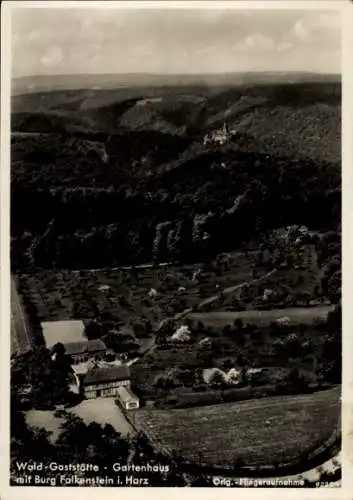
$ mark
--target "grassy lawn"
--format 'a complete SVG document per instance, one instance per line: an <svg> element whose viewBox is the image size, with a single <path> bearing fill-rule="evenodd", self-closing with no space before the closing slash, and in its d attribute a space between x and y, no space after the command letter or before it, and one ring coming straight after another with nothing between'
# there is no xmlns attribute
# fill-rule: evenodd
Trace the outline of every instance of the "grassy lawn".
<svg viewBox="0 0 353 500"><path fill-rule="evenodd" d="M75 407L65 410L79 417L87 424L95 421L101 425L109 424L113 426L115 430L123 435L133 434L134 430L123 414L121 410L115 403L113 398L96 398L98 399L85 400ZM51 433L50 439L55 442L61 432L61 426L64 421L64 418L59 418L54 415L55 411L43 410L29 410L26 415L27 424L33 427L43 428Z"/></svg>
<svg viewBox="0 0 353 500"><path fill-rule="evenodd" d="M340 421L340 388L316 393L311 395L278 397L235 403L227 403L199 408L174 410L141 410L135 414L135 424L147 433L151 440L161 447L170 451L174 450L184 458L191 461L199 461L200 455L203 463L222 465L230 465L238 459L243 460L248 466L268 465L276 461L280 462L292 460L308 450L321 445L330 438Z"/></svg>
<svg viewBox="0 0 353 500"><path fill-rule="evenodd" d="M245 323L250 323L259 326L264 326L283 317L288 317L290 320L290 324L296 324L300 323L311 324L318 318L325 319L327 315L333 308L328 305L322 305L322 306L289 308L265 310L249 310L236 312L230 311L221 311L193 313L188 314L188 318L196 321L200 321L208 326L221 327L233 323L235 319L241 319Z"/></svg>
<svg viewBox="0 0 353 500"><path fill-rule="evenodd" d="M42 428L51 433L50 438L52 442L56 441L61 432L61 426L64 420L60 418L55 417L54 411L44 410L37 410L31 409L26 414L26 420L29 426L34 427Z"/></svg>
<svg viewBox="0 0 353 500"><path fill-rule="evenodd" d="M69 410L72 413L81 418L87 424L95 422L101 425L109 424L113 426L116 431L121 433L122 435L133 434L134 430L126 419L121 410L115 403L114 398L96 398L98 399L85 400L75 407Z"/></svg>

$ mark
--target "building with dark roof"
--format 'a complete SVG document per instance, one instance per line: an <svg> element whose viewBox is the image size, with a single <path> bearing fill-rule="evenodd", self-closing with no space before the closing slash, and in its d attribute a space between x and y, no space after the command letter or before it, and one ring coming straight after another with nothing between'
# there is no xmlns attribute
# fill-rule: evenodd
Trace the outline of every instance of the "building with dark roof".
<svg viewBox="0 0 353 500"><path fill-rule="evenodd" d="M84 374L81 381L81 385L84 396L88 399L100 397L113 397L118 395L118 389L121 387L130 387L130 374L129 367L122 363L121 365L109 367L98 367L88 370L86 374Z"/></svg>
<svg viewBox="0 0 353 500"><path fill-rule="evenodd" d="M87 361L93 358L98 360L103 358L107 350L105 343L100 339L94 339L92 340L88 340L75 342L63 343L66 353L72 357L74 364L79 363Z"/></svg>

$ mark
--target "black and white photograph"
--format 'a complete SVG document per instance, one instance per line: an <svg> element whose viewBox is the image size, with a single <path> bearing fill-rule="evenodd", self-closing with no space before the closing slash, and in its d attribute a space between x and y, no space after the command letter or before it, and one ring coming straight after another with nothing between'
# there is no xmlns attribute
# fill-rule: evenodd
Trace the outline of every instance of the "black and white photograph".
<svg viewBox="0 0 353 500"><path fill-rule="evenodd" d="M9 426L8 479L10 487L103 487L114 488L184 487L255 489L323 488L330 499L342 488L341 408L342 400L341 184L342 176L342 2L250 2L228 3L204 2L30 2L7 2L9 41L9 206L8 347L5 358L9 365Z"/></svg>

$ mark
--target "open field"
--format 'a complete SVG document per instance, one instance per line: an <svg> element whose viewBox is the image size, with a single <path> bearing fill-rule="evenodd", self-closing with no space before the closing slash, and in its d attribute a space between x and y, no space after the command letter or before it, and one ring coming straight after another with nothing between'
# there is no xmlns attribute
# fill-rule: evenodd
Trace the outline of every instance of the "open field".
<svg viewBox="0 0 353 500"><path fill-rule="evenodd" d="M245 465L262 466L286 462L296 459L302 454L324 444L337 430L340 420L340 388L302 396L279 397L236 403L227 403L199 408L167 411L161 410L138 410L135 415L135 425L145 432L156 445L169 451L174 451L187 460L222 466L230 466L237 460L241 459Z"/></svg>
<svg viewBox="0 0 353 500"><path fill-rule="evenodd" d="M251 323L260 326L266 326L270 323L284 317L289 318L291 324L295 324L304 323L308 324L312 323L318 318L325 319L327 315L334 307L327 305L322 305L307 308L303 307L265 310L249 310L236 312L228 311L218 311L206 313L202 313L194 312L189 314L187 318L197 321L201 321L204 325L218 327L222 327L233 322L237 319L241 319L245 323Z"/></svg>

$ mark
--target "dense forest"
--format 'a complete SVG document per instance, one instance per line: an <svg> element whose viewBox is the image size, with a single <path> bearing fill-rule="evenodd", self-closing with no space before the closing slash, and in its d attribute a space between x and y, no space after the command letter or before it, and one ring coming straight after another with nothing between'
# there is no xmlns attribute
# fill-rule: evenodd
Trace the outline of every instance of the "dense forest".
<svg viewBox="0 0 353 500"><path fill-rule="evenodd" d="M33 111L36 96L28 96L27 111L24 96L21 101L23 111L16 111L12 116L11 251L13 269L22 271L37 268L89 268L160 261L199 261L239 246L268 230L299 223L318 231L340 231L341 201L340 141L340 88L331 83L256 86L207 92L203 95L172 95L141 101L136 96L112 102L108 92L104 103L104 91L88 99L70 97L67 103L54 92L45 109L39 94L37 111ZM206 140L210 133L223 134L220 140Z"/></svg>

